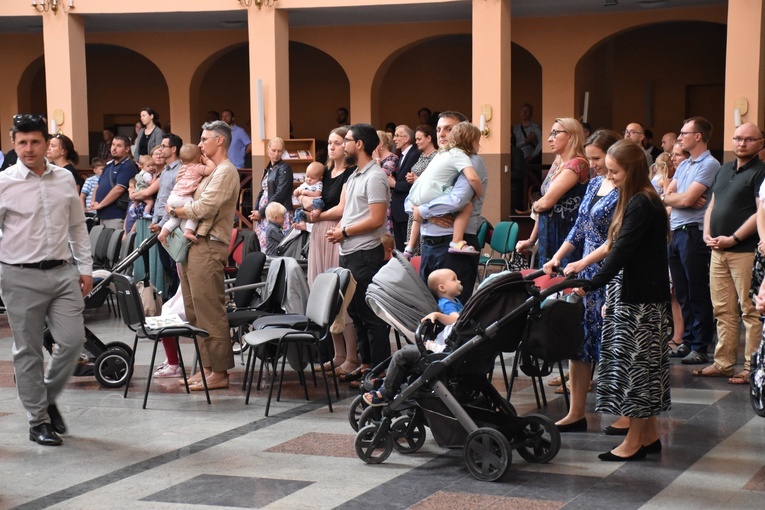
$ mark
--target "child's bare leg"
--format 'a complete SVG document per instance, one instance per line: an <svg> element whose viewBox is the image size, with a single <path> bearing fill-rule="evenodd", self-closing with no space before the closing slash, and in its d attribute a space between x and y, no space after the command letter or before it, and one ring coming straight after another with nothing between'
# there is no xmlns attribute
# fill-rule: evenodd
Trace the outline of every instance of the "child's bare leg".
<svg viewBox="0 0 765 510"><path fill-rule="evenodd" d="M198 239L194 230L190 229L184 229L184 234L183 234L185 238L190 240L195 243L197 243Z"/></svg>
<svg viewBox="0 0 765 510"><path fill-rule="evenodd" d="M170 233L170 231L165 228L162 228L160 233L158 236L158 241L164 245L168 245L167 244L166 240Z"/></svg>
<svg viewBox="0 0 765 510"><path fill-rule="evenodd" d="M148 199L144 200L145 207L144 208L144 217L149 216L151 215L153 208L154 203L154 199Z"/></svg>
<svg viewBox="0 0 765 510"><path fill-rule="evenodd" d="M455 218L453 228L453 238L450 244L450 252L467 253L476 253L475 249L464 241L464 236L472 211L472 202L469 202L457 215Z"/></svg>
<svg viewBox="0 0 765 510"><path fill-rule="evenodd" d="M419 243L420 233L420 222L413 219L410 237L404 251L404 257L411 258L417 251L417 247Z"/></svg>

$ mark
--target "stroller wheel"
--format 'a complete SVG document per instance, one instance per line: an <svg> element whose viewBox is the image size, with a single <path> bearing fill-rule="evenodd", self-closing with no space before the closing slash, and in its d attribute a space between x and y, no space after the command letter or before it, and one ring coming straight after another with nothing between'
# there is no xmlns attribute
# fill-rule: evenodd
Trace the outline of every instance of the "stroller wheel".
<svg viewBox="0 0 765 510"><path fill-rule="evenodd" d="M765 393L763 390L763 380L765 378L761 372L764 369L760 368L755 370L755 365L753 361L752 366L752 371L750 375L750 399L754 412L761 417L765 417Z"/></svg>
<svg viewBox="0 0 765 510"><path fill-rule="evenodd" d="M348 420L353 430L357 432L359 429L359 421L361 416L363 412L367 406L363 399L363 395L359 395L351 402L348 414Z"/></svg>
<svg viewBox="0 0 765 510"><path fill-rule="evenodd" d="M475 430L468 435L463 452L466 465L472 476L480 481L496 481L504 475L512 461L512 451L509 443L505 436L497 430L485 427L481 427Z"/></svg>
<svg viewBox="0 0 765 510"><path fill-rule="evenodd" d="M358 430L359 430L370 424L379 425L382 419L382 407L375 407L367 406L363 411L360 416L358 422Z"/></svg>
<svg viewBox="0 0 765 510"><path fill-rule="evenodd" d="M94 375L97 381L104 387L113 388L124 386L128 378L130 368L130 356L121 347L112 347L105 351L96 358L94 365Z"/></svg>
<svg viewBox="0 0 765 510"><path fill-rule="evenodd" d="M421 419L417 419L407 415L396 418L391 425L391 435L394 449L403 454L415 453L423 446L427 436L424 424Z"/></svg>
<svg viewBox="0 0 765 510"><path fill-rule="evenodd" d="M557 454L560 448L561 442L560 433L552 420L545 416L534 414L521 418L522 427L516 438L519 442L518 451L522 458L529 462L536 463L546 463L553 459Z"/></svg>
<svg viewBox="0 0 765 510"><path fill-rule="evenodd" d="M360 429L355 438L354 444L357 455L360 459L369 464L376 464L384 462L391 454L393 447L393 441L389 432L376 437L379 429L378 425L371 424Z"/></svg>
<svg viewBox="0 0 765 510"><path fill-rule="evenodd" d="M129 359L132 356L133 352L132 348L128 345L122 342L115 341L105 344L105 350L113 348L119 348L123 350L127 355Z"/></svg>

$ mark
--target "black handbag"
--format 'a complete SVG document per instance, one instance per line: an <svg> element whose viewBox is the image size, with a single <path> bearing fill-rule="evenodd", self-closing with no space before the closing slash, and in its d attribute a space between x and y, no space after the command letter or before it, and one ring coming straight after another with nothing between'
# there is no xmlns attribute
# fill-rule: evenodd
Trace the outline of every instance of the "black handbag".
<svg viewBox="0 0 765 510"><path fill-rule="evenodd" d="M524 353L549 363L571 358L579 353L584 342L584 335L582 324L584 313L584 307L579 296L570 295L560 299L548 298L542 303L538 310L534 310L530 313L524 334L522 348Z"/></svg>

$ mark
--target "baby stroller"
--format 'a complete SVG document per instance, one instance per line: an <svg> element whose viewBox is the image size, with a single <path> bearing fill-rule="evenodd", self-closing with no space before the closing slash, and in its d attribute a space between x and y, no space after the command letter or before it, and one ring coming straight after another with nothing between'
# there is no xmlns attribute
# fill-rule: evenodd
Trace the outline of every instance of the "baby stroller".
<svg viewBox="0 0 765 510"><path fill-rule="evenodd" d="M123 342L113 342L105 343L85 326L85 341L84 348L95 357L92 374L101 385L108 388L115 388L123 386L128 378L128 368L132 353L132 348ZM100 307L111 293L110 284L114 273L126 273L138 258L143 257L144 267L149 268L149 250L157 242L158 234L154 234L146 239L132 252L116 265L108 275L96 283L88 295L84 297L86 310ZM44 346L50 353L54 347L55 341L47 327L44 333ZM150 288L148 270L143 282L145 290ZM92 375L79 372L74 375Z"/></svg>
<svg viewBox="0 0 765 510"><path fill-rule="evenodd" d="M765 338L764 336L757 350L751 356L751 363L749 379L750 389L750 398L752 406L756 414L761 417L765 417Z"/></svg>
<svg viewBox="0 0 765 510"><path fill-rule="evenodd" d="M544 300L567 288L585 286L588 282L584 280L566 280L542 291L532 282L540 273L530 274L526 279L519 273L503 273L484 284L466 305L446 341L452 352L435 354L425 352L422 341L433 335L437 330L430 324L418 328L416 341L422 355L407 386L387 406L382 408L379 420L360 421L355 443L356 454L364 461L371 464L383 462L394 448L402 453L413 453L424 445L426 424L430 429L439 446L454 448L461 447L468 470L476 478L483 481L495 481L503 476L511 463L513 449L529 462L546 463L556 456L560 447L560 433L552 420L542 415L518 416L513 406L497 392L487 377L493 370L497 354L520 349L528 323L535 321ZM578 318L567 314L559 319L568 322L568 331L580 329L581 313Z"/></svg>

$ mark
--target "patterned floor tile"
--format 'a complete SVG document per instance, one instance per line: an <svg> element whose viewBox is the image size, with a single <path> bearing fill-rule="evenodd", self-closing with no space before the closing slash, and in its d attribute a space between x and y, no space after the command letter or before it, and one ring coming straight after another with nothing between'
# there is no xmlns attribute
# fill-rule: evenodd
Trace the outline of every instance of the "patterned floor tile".
<svg viewBox="0 0 765 510"><path fill-rule="evenodd" d="M747 483L743 488L744 490L759 491L765 492L765 466L763 466Z"/></svg>
<svg viewBox="0 0 765 510"><path fill-rule="evenodd" d="M483 495L440 491L409 508L413 510L445 510L470 508L476 510L504 508L510 508L534 510L558 510L564 506L565 502L533 499Z"/></svg>
<svg viewBox="0 0 765 510"><path fill-rule="evenodd" d="M347 434L308 433L286 442L280 444L264 451L275 453L285 453L307 455L312 455L347 458L356 458L354 446L355 435Z"/></svg>

